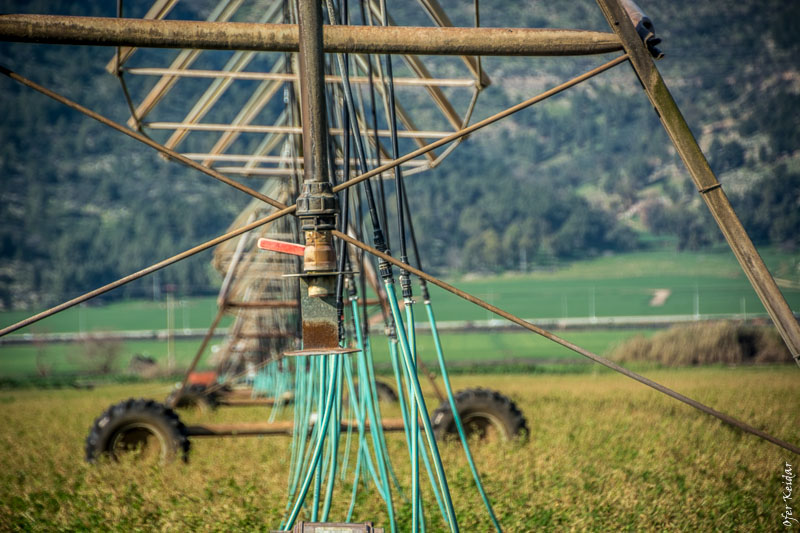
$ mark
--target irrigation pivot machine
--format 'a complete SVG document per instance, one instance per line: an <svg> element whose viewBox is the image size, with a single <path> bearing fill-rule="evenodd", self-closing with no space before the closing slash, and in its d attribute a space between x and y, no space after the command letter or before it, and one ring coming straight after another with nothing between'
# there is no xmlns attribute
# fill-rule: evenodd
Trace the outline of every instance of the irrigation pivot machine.
<svg viewBox="0 0 800 533"><path fill-rule="evenodd" d="M106 68L120 80L130 113L129 125L121 125L0 65L1 73L155 149L160 154L253 197L227 233L1 330L5 335L213 247L214 265L223 275L217 313L182 382L165 403L135 398L113 405L97 419L87 439L87 460L135 449L165 459L186 457L192 437L289 434L292 442L286 513L277 530L304 532L374 532L397 529L396 505L400 498L412 502L411 530L460 528L437 440L450 433L461 440L478 493L496 530L502 530L469 451L469 436L510 438L527 433L527 421L508 397L486 388L452 391L427 286L428 282L656 390L797 454L800 449L598 356L426 273L416 242L413 199L405 191L404 180L441 163L467 135L625 63L632 68L704 200L796 361L800 364L800 327L741 225L654 64L660 53L651 20L630 0L596 0L612 31L480 27L476 0L474 27L455 27L437 0L419 0L419 7L435 24L412 27L394 19L386 0L218 0L205 21L168 19L175 10L178 0L156 0L143 18L124 18L120 0L117 19L39 15L0 15L0 39L8 41L117 47ZM470 120L481 90L492 82L481 67L480 56L567 56L616 54L598 67L481 121ZM173 408L190 403L271 405L269 420L253 424L184 426ZM415 324L419 314L430 323L443 390L432 380L440 405L433 411L422 391L419 375L429 375L416 355ZM370 522L350 523L361 478L385 501L387 522L377 527ZM369 325L377 322L386 332L394 378L390 385L376 381ZM193 372L224 315L235 317L211 376ZM353 497L347 516L330 516L334 485L348 470L353 477ZM390 457L385 432L403 432L408 457ZM401 491L392 464L410 461L410 493ZM132 94L126 81L135 75L153 78L144 94ZM401 418L383 418L380 400L399 401ZM434 496L436 513L423 512L422 485ZM169 54L135 53L140 49L179 49Z"/></svg>

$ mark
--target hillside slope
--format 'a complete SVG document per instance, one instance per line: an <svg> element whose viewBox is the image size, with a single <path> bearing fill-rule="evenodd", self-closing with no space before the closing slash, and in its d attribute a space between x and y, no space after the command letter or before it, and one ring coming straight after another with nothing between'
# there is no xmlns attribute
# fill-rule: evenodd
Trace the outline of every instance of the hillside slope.
<svg viewBox="0 0 800 533"><path fill-rule="evenodd" d="M427 268L438 270L525 270L542 263L643 247L655 237L683 248L703 248L720 238L629 67L624 66L474 135L437 169L407 180ZM163 160L146 148L5 78L0 81L0 174L0 198L0 306L8 308L53 302L98 286L221 233L248 200L243 195L194 172ZM795 122L800 96L800 48L791 31L800 20L800 4L778 0L727 2L722 5L678 0L671 2L640 1L655 22L666 58L658 65L754 240L792 247L800 234L800 130ZM112 53L110 49L0 43L0 63L124 123L127 109L118 82L102 69ZM480 97L474 121L531 96L602 62L602 57L560 59L484 58L483 66L494 81ZM482 6L481 21L486 26L566 27L606 30L605 22L593 2L515 2L505 0ZM182 294L208 293L218 281L203 254L120 291L120 295L144 295L163 283L174 283ZM38 2L0 2L0 11L114 16L114 6L106 2ZM401 24L431 24L412 3L391 3L392 16ZM448 1L444 3L456 25L472 25L472 3ZM184 10L206 11L213 2L197 2ZM171 18L196 15L177 9Z"/></svg>

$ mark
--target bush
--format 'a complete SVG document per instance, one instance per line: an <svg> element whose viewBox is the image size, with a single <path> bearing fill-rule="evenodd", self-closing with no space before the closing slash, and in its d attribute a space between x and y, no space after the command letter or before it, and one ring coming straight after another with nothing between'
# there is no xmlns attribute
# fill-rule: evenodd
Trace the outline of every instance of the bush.
<svg viewBox="0 0 800 533"><path fill-rule="evenodd" d="M728 322L705 322L688 325L675 326L650 338L636 336L617 347L612 353L612 359L622 362L650 362L670 366L690 366L714 364L782 363L791 361L790 353L774 328L739 324Z"/></svg>

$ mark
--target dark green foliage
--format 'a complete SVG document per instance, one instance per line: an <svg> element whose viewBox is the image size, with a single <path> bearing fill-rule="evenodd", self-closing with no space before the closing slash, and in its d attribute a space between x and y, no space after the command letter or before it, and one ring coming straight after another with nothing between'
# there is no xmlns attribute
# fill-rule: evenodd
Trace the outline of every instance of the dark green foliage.
<svg viewBox="0 0 800 533"><path fill-rule="evenodd" d="M800 242L800 177L800 173L788 171L785 165L779 165L773 175L760 181L758 185L745 193L735 195L731 200L750 236L756 243L776 243L787 249L795 249Z"/></svg>
<svg viewBox="0 0 800 533"><path fill-rule="evenodd" d="M630 69L625 65L473 135L437 168L407 182L425 269L484 271L529 270L538 265L642 247L649 234L662 236L680 249L699 249L719 242L720 235ZM0 82L0 176L0 306L40 305L65 299L118 278L222 233L248 197L176 164L165 162L150 150L4 77ZM726 6L684 1L642 3L654 21L667 57L658 65L750 234L759 242L794 246L800 229L795 155L800 144L795 112L800 106L796 85L800 48L791 31L800 16L795 2L750 0ZM114 51L104 48L0 44L0 63L123 123L129 116L118 81L103 70ZM493 81L478 99L477 119L514 104L599 64L604 58L484 58L483 66ZM481 23L487 26L572 27L606 31L608 26L593 1L537 3L523 8L506 1L482 8ZM151 295L154 287L171 282L184 294L212 293L217 282L205 253L117 291L109 297ZM113 2L0 2L0 11L114 16ZM430 25L417 3L394 2L389 8L399 24ZM213 2L181 2L171 18L204 18ZM443 2L456 26L473 24L471 3ZM229 122L237 111L224 98L207 117L209 122ZM218 68L231 54L207 51L196 68ZM192 133L180 149L200 152L210 137ZM128 76L135 100L152 81ZM453 90L448 93L459 112L467 106L469 94ZM164 120L180 119L184 110L161 105ZM229 95L252 92L253 82L236 82ZM261 138L249 137L238 140L237 150L247 150ZM198 96L178 83L177 94L189 102ZM126 16L141 16L144 6L125 4ZM437 129L432 117L419 116L419 127ZM397 250L395 217L389 212L393 250ZM434 74L445 58L424 59ZM141 56L174 52L140 51Z"/></svg>

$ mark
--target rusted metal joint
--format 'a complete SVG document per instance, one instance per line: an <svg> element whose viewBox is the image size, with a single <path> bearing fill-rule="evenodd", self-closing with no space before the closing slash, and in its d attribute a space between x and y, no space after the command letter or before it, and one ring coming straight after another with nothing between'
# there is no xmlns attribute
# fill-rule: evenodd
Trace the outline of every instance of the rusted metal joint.
<svg viewBox="0 0 800 533"><path fill-rule="evenodd" d="M301 227L305 235L304 271L332 271L336 269L336 255L330 230L336 228L336 217L338 213L338 201L329 181L304 181L301 193L297 200L297 215L301 222Z"/></svg>
<svg viewBox="0 0 800 533"><path fill-rule="evenodd" d="M303 269L305 273L332 272L337 269L336 253L331 232L336 226L336 219L338 212L338 201L336 196L332 191L330 183L326 181L304 181L302 191L297 201L297 215L300 220L305 239L304 260ZM332 293L330 280L323 277L308 277L308 289L310 297L321 297Z"/></svg>

